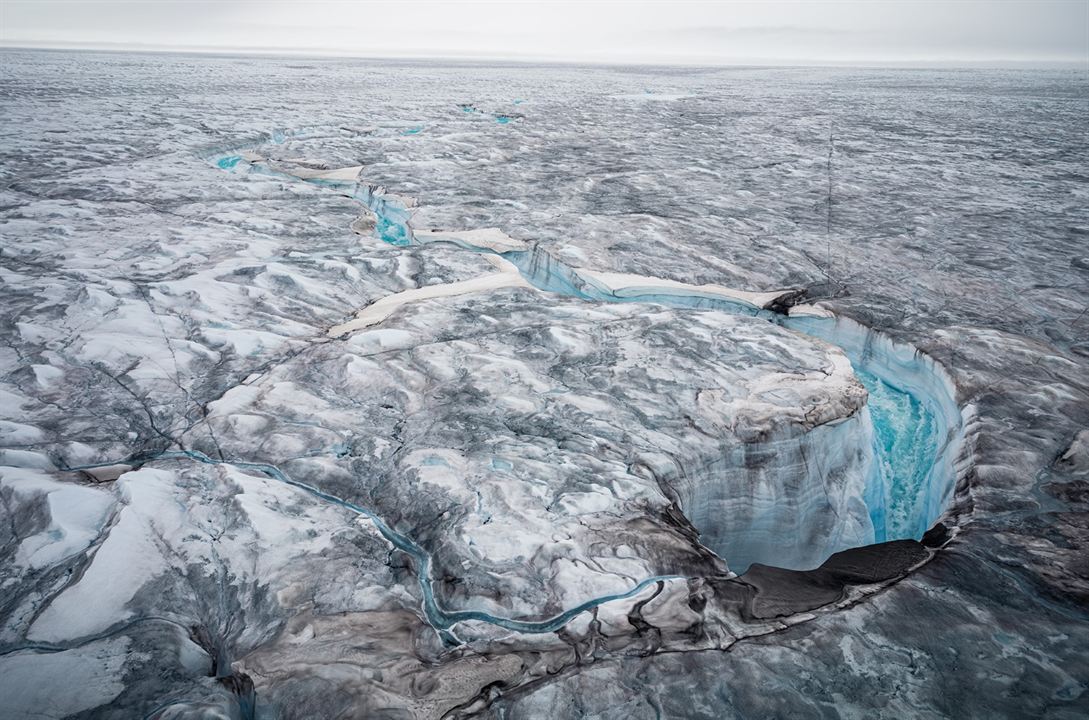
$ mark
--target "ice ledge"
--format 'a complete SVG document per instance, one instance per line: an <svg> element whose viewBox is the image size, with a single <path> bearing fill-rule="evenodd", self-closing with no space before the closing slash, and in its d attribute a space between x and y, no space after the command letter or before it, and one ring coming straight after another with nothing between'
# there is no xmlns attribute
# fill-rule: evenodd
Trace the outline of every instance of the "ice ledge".
<svg viewBox="0 0 1089 720"><path fill-rule="evenodd" d="M795 293L795 290L784 290L765 292L754 292L735 289L715 284L695 285L673 280L633 274L599 271L578 267L577 272L581 277L596 281L620 298L643 295L659 290L669 290L675 293L690 293L694 295L707 295L748 304L759 309L764 309L772 305L777 301Z"/></svg>
<svg viewBox="0 0 1089 720"><path fill-rule="evenodd" d="M477 249L491 250L498 253L526 250L530 247L525 242L511 237L497 227L459 231L454 231L437 229L419 230L415 232L416 239L421 242L453 242L460 245L468 245Z"/></svg>
<svg viewBox="0 0 1089 720"><path fill-rule="evenodd" d="M498 257L492 256L487 258L494 264L501 268L501 272L480 276L457 282L432 285L408 290L383 297L359 311L353 320L334 326L326 332L329 337L340 337L382 322L402 306L411 303L430 299L450 297L512 287L532 288L514 266Z"/></svg>

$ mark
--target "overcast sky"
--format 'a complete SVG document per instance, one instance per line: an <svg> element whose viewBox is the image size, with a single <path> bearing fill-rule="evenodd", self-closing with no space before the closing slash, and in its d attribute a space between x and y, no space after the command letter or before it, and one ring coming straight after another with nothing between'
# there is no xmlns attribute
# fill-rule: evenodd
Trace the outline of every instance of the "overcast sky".
<svg viewBox="0 0 1089 720"><path fill-rule="evenodd" d="M834 2L824 0L664 2L592 0L573 1L471 2L328 0L305 2L230 0L0 0L0 44L15 45L283 51L368 56L440 56L585 61L722 63L741 62L935 62L1056 61L1089 66L1089 0L881 0Z"/></svg>

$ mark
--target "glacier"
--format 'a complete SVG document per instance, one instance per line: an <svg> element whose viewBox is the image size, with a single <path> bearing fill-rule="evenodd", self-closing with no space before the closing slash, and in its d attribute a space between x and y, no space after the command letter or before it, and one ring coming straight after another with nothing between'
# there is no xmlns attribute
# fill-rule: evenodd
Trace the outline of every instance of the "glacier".
<svg viewBox="0 0 1089 720"><path fill-rule="evenodd" d="M1083 73L1064 71L584 68L2 50L0 115L11 132L0 143L0 515L0 709L5 717L576 717L1077 716L1086 708L1084 510L1089 397L1084 328L1086 206L1081 200Z"/></svg>

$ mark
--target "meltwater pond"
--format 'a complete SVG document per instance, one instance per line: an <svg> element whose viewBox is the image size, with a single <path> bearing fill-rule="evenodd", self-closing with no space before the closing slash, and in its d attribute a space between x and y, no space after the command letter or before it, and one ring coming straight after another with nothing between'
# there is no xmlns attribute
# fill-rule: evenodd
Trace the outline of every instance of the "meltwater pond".
<svg viewBox="0 0 1089 720"><path fill-rule="evenodd" d="M216 164L219 168L227 170L232 169L237 166L242 159L242 157L238 155L228 155L217 160Z"/></svg>

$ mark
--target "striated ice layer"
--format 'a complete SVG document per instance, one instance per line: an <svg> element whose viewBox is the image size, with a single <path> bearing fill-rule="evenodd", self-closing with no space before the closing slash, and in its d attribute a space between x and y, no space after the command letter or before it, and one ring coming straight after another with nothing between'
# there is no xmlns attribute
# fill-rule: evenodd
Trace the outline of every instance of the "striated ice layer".
<svg viewBox="0 0 1089 720"><path fill-rule="evenodd" d="M789 569L814 569L837 551L874 543L875 534L867 501L867 477L874 459L869 414L862 411L801 433L788 427L772 433L769 437L748 442L705 466L693 470L673 483L681 508L700 533L700 542L727 560L732 571L743 574L754 562Z"/></svg>

